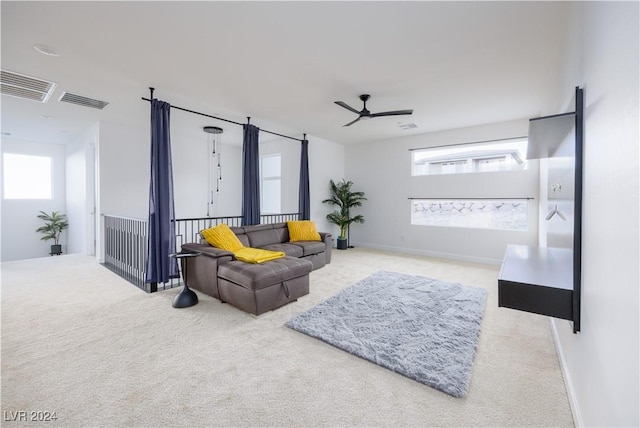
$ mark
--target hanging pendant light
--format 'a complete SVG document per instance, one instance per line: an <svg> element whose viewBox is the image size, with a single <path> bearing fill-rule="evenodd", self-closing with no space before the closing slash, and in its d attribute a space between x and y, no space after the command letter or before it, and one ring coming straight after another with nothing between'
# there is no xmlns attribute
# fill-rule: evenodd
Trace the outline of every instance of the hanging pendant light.
<svg viewBox="0 0 640 428"><path fill-rule="evenodd" d="M208 174L207 185L207 217L210 217L212 213L212 208L214 213L217 209L218 202L217 197L220 190L220 182L222 178L221 171L220 151L222 128L213 126L207 126L202 129L207 135L208 142L207 149L207 170Z"/></svg>

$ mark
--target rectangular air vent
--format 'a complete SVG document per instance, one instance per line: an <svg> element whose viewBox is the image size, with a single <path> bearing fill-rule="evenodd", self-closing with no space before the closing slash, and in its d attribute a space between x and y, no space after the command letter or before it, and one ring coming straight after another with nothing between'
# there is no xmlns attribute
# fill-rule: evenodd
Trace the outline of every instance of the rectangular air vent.
<svg viewBox="0 0 640 428"><path fill-rule="evenodd" d="M402 129L405 130L417 128L417 125L414 123L406 123L404 124L397 125Z"/></svg>
<svg viewBox="0 0 640 428"><path fill-rule="evenodd" d="M66 102L82 106L94 108L99 109L103 109L109 103L107 102L93 99L74 94L65 91L58 101Z"/></svg>
<svg viewBox="0 0 640 428"><path fill-rule="evenodd" d="M48 101L57 84L45 80L5 70L0 70L1 94L37 101L44 103Z"/></svg>

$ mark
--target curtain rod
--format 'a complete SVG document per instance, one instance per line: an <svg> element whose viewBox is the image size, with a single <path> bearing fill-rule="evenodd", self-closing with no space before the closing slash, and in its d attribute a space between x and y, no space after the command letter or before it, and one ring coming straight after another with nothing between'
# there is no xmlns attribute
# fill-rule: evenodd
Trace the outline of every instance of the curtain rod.
<svg viewBox="0 0 640 428"><path fill-rule="evenodd" d="M532 200L536 198L530 197L516 197L512 198L502 197L488 197L484 198L478 197L458 198L454 197L447 198L441 197L423 198L419 198L409 197L408 200Z"/></svg>
<svg viewBox="0 0 640 428"><path fill-rule="evenodd" d="M455 143L443 145L427 147L413 148L407 149L410 151L420 150L427 149L431 149L447 147L456 146L475 144L480 144L484 143L497 142L522 139L528 138L528 136L520 136L518 137L512 137L499 139L479 141L462 143Z"/></svg>
<svg viewBox="0 0 640 428"><path fill-rule="evenodd" d="M245 124L218 117L188 109L171 105L171 108L183 111L190 113L207 117L242 126ZM289 136L285 135L262 129L260 129L261 132L265 132L274 135L302 142L303 140ZM146 101L151 102L151 99L143 97L142 96L142 100ZM151 96L153 99L153 94L154 88L149 88L151 92ZM306 134L304 134L304 139L306 139ZM248 117L248 121L251 119Z"/></svg>

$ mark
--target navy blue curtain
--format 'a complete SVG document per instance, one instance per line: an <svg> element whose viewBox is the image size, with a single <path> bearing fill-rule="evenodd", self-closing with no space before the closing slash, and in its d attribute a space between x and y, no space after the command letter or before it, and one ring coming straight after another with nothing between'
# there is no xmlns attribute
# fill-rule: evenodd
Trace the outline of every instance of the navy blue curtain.
<svg viewBox="0 0 640 428"><path fill-rule="evenodd" d="M243 124L244 135L243 142L243 188L242 211L242 226L260 224L260 194L259 171L259 149L258 145L259 135L259 128L250 124Z"/></svg>
<svg viewBox="0 0 640 428"><path fill-rule="evenodd" d="M300 177L299 188L299 212L301 220L310 220L310 200L309 177L308 154L308 140L304 139L301 145Z"/></svg>
<svg viewBox="0 0 640 428"><path fill-rule="evenodd" d="M146 273L146 282L153 283L165 283L179 275L177 260L169 257L169 254L174 253L176 245L172 169L170 135L170 104L154 99L151 102L151 174L149 198L148 237L148 247Z"/></svg>

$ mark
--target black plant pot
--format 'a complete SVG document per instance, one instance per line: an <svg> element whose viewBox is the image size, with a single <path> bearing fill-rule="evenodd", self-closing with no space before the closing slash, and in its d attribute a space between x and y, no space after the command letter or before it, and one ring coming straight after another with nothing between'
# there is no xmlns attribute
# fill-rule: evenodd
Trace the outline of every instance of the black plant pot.
<svg viewBox="0 0 640 428"><path fill-rule="evenodd" d="M341 250L345 250L348 248L347 243L348 242L347 239L343 239L339 238L337 240L337 249Z"/></svg>
<svg viewBox="0 0 640 428"><path fill-rule="evenodd" d="M50 255L60 255L62 252L62 248L61 244L53 244L55 245L51 245L50 250L51 250Z"/></svg>

